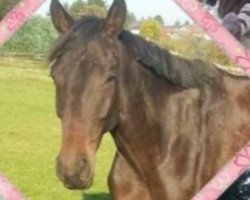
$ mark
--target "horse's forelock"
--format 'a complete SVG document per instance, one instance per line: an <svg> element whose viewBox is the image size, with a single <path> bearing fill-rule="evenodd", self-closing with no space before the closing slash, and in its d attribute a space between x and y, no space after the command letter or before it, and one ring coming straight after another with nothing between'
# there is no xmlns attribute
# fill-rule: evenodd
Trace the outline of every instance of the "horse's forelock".
<svg viewBox="0 0 250 200"><path fill-rule="evenodd" d="M94 16L84 16L84 17L76 22L75 23L69 30L69 31L59 37L59 38L51 49L48 56L48 62L50 63L54 60L59 56L63 54L69 50L73 48L81 48L92 39L95 35L101 31L102 25L102 19L98 18Z"/></svg>

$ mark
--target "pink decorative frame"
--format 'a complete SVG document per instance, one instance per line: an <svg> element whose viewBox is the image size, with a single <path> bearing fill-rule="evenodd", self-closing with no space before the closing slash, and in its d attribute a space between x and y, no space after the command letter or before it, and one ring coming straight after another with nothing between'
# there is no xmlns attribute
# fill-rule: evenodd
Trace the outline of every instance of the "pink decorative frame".
<svg viewBox="0 0 250 200"><path fill-rule="evenodd" d="M6 15L2 21L0 21L0 47L14 35L17 30L19 30L32 15L46 0L23 0L12 10ZM0 175L0 197L2 197L7 200L24 200L24 198L4 177Z"/></svg>
<svg viewBox="0 0 250 200"><path fill-rule="evenodd" d="M250 52L239 43L216 19L203 8L197 0L174 0L200 27L204 29L209 36L228 54L237 65L243 69L248 76L250 76ZM241 174L245 172L250 165L250 142L219 172L199 193L197 193L191 200L215 200L219 198L225 191Z"/></svg>
<svg viewBox="0 0 250 200"><path fill-rule="evenodd" d="M5 200L24 200L24 199L20 193L18 192L17 191L4 177L0 175L0 200L2 196L4 199Z"/></svg>
<svg viewBox="0 0 250 200"><path fill-rule="evenodd" d="M248 76L250 76L250 52L239 43L222 27L220 23L203 8L201 6L196 0L174 0L177 4L185 10L193 20L204 29L211 38L215 40L218 44L232 59L237 64L245 71ZM250 165L250 142L215 176L197 195L191 199L194 200L216 200ZM31 16L46 0L23 0L11 11L6 16L0 23L0 47L15 34L15 33ZM21 200L23 199L8 183L4 186L11 188L10 192L15 196L7 200ZM5 180L0 175L0 179Z"/></svg>
<svg viewBox="0 0 250 200"><path fill-rule="evenodd" d="M219 46L220 47L231 57L233 61L245 71L248 76L250 76L250 52L231 35L214 17L203 8L197 0L174 0L198 25L206 31L206 32Z"/></svg>
<svg viewBox="0 0 250 200"><path fill-rule="evenodd" d="M12 10L6 15L2 21L0 21L0 47L15 34L15 33L32 15L46 0L23 0Z"/></svg>

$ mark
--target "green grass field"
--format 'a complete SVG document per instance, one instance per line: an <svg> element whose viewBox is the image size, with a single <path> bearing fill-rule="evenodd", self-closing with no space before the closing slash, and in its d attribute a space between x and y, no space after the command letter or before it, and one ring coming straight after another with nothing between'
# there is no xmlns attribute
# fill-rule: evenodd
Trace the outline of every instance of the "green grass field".
<svg viewBox="0 0 250 200"><path fill-rule="evenodd" d="M95 180L91 189L85 192L79 191L70 191L64 188L60 181L55 177L55 163L54 161L59 149L61 137L60 126L59 121L55 115L54 104L54 88L46 70L23 69L0 67L0 173L4 174L25 196L29 200L107 200L109 199L106 181L108 173L115 149L112 141L109 135L106 135L98 152L95 173Z"/></svg>

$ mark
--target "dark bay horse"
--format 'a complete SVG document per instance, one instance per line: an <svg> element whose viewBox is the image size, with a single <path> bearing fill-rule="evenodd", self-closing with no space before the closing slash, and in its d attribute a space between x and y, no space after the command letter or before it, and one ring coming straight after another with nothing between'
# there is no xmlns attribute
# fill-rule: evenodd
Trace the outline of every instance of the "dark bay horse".
<svg viewBox="0 0 250 200"><path fill-rule="evenodd" d="M49 58L51 65L51 75L54 81L56 89L56 110L62 124L62 145L57 161L57 174L68 189L88 189L92 183L95 155L105 131L111 133L117 147L117 151L108 180L111 195L113 200L188 200L218 172L227 161L248 142L250 135L250 80L246 77L236 77L221 70L212 64L206 63L200 60L190 60L176 56L139 37L123 30L126 14L126 6L124 0L115 0L104 20L93 16L88 16L76 21L66 12L57 0L52 0L51 11L52 20L56 28L61 34L51 51Z"/></svg>

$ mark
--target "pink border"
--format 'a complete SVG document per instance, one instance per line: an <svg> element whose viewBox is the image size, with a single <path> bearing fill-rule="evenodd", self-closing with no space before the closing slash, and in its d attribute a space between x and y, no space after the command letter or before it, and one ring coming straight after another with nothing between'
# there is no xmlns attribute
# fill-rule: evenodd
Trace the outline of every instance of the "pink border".
<svg viewBox="0 0 250 200"><path fill-rule="evenodd" d="M250 52L233 37L216 19L203 8L197 0L174 0L179 6L185 10L190 17L201 27L205 30L208 35L228 54L237 65L243 69L248 76L250 76ZM199 193L197 193L191 200L214 200L218 199L231 184L250 166L250 142L219 172Z"/></svg>
<svg viewBox="0 0 250 200"><path fill-rule="evenodd" d="M14 35L16 31L18 31L25 23L31 16L46 0L23 0L12 10L6 15L2 21L0 21L0 47ZM7 200L24 200L24 198L7 180L2 176L0 176L0 197L2 197L6 199Z"/></svg>
<svg viewBox="0 0 250 200"><path fill-rule="evenodd" d="M224 167L210 182L207 183L203 189L192 198L192 200L215 200L219 198L232 183L249 168L250 162L250 142Z"/></svg>
<svg viewBox="0 0 250 200"><path fill-rule="evenodd" d="M203 8L197 0L174 0L199 26L204 29L209 36L216 42L217 42L220 47L231 57L233 61L245 71L248 76L250 76L250 52L241 44L227 31L224 28L214 17Z"/></svg>
<svg viewBox="0 0 250 200"><path fill-rule="evenodd" d="M25 24L25 23L32 15L46 0L23 0L12 10L8 13L2 21L0 21L0 47L14 35L17 30L21 28L21 26Z"/></svg>
<svg viewBox="0 0 250 200"><path fill-rule="evenodd" d="M237 64L245 71L248 76L250 76L250 53L227 32L214 17L209 14L205 9L201 7L197 0L173 0L178 4L198 23L207 33L210 37L216 41L219 45L233 60ZM220 171L194 198L193 196L192 200L215 200L247 169L250 164L250 143L249 143ZM1 46L12 37L15 33L31 16L45 1L46 0L23 0L11 11L7 15L0 23L0 46Z"/></svg>
<svg viewBox="0 0 250 200"><path fill-rule="evenodd" d="M0 197L4 198L6 200L24 200L24 199L20 193L12 186L10 182L8 182L6 178L0 175Z"/></svg>

